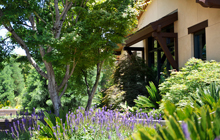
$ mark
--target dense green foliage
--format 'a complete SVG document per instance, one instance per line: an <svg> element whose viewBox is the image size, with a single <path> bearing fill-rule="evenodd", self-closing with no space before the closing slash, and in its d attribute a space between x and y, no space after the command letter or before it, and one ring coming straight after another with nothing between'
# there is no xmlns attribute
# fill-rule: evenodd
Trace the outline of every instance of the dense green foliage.
<svg viewBox="0 0 220 140"><path fill-rule="evenodd" d="M95 95L95 100L96 104L98 107L102 107L106 106L107 108L112 109L120 108L120 105L123 101L124 103L124 96L125 92L120 90L117 86L114 85L101 92L98 92L96 96ZM97 102L98 101L100 102Z"/></svg>
<svg viewBox="0 0 220 140"><path fill-rule="evenodd" d="M125 91L125 96L124 94L125 100L129 106L135 106L134 99L136 99L138 95L147 95L147 98L149 95L146 88L144 87L151 81L155 83L156 74L151 68L147 66L142 58L134 56L131 57L121 61L116 68L116 70L114 76L114 81L118 86L121 90Z"/></svg>
<svg viewBox="0 0 220 140"><path fill-rule="evenodd" d="M136 98L138 99L134 99L135 104L136 108L137 106L140 110L141 108L144 112L144 110L149 111L149 110L155 108L153 109L158 109L159 107L160 102L162 98L162 97L159 93L158 89L156 87L153 82L150 82L148 87L147 85L146 87L149 94L149 97L144 96L140 95Z"/></svg>
<svg viewBox="0 0 220 140"><path fill-rule="evenodd" d="M0 73L0 101L3 105L8 99L10 101L10 105L13 107L15 107L18 101L18 98L14 98L16 97L22 93L22 89L23 90L25 85L22 74L21 75L21 70L19 67L19 63L14 62L14 59L11 57L10 61L7 63L5 63L5 67L4 68Z"/></svg>
<svg viewBox="0 0 220 140"><path fill-rule="evenodd" d="M191 103L190 98L192 95L195 99L198 98L197 93L198 89L202 87L203 89L207 89L209 84L212 82L216 82L216 86L220 84L220 71L219 66L220 68L220 63L213 61L210 62L208 61L205 62L199 59L191 58L186 64L180 71L176 72L172 72L170 77L166 79L163 83L159 85L159 89L161 93L163 96L162 102L164 102L168 100L175 104L177 106L184 106ZM163 104L161 106L163 109Z"/></svg>
<svg viewBox="0 0 220 140"><path fill-rule="evenodd" d="M65 1L33 0L24 1L22 0L9 0L0 2L0 26L5 28L10 32L7 37L10 37L12 43L17 45L25 50L29 61L42 77L48 80L48 91L53 104L54 110L58 115L61 104L61 98L66 89L67 84L75 69L79 68L85 70L93 68L98 64L100 71L103 62L113 55L113 50L119 47L116 45L123 42L127 34L131 33L131 30L136 26L137 20L133 0L120 0L102 1L86 0ZM39 69L41 64L45 65L45 70ZM8 45L5 45L6 48L12 48ZM91 97L95 96L93 93Z"/></svg>
<svg viewBox="0 0 220 140"><path fill-rule="evenodd" d="M220 86L216 86L216 85L213 81L213 84L212 82L207 90L202 89L204 88L199 88L198 94L199 98L197 99L196 100L193 96L192 98L195 103L194 106L200 107L206 105L207 105L212 109L216 107L216 103L217 105L219 100L220 102L219 98L220 100Z"/></svg>
<svg viewBox="0 0 220 140"><path fill-rule="evenodd" d="M185 107L187 108L181 109L176 109L175 105L169 102L166 106L168 107L165 109L167 124L166 122L166 126L162 126L158 125L157 124L158 130L156 134L155 131L146 129L140 129L137 133L133 134L133 138L131 137L130 139L136 138L134 139L139 140L154 140L152 139L159 140L186 140L190 139L194 140L198 139L205 140L212 140L220 136L220 125L219 127L220 119L220 107L219 107L214 111L216 112L211 113L209 107L201 107L197 113L194 112L192 107L188 106ZM185 120L181 123L180 120Z"/></svg>

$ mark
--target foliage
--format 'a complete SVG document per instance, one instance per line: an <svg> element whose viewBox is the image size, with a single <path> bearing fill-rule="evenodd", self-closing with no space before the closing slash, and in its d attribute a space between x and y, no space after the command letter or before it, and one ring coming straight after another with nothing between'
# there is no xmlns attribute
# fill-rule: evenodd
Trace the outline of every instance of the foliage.
<svg viewBox="0 0 220 140"><path fill-rule="evenodd" d="M5 67L4 68L0 73L0 94L1 103L3 104L9 100L10 102L10 104L13 108L18 102L18 98L14 98L17 97L21 94L21 93L24 88L25 82L24 84L23 78L21 74L21 70L19 67L19 63L14 62L14 59L11 57L9 62L7 63L5 63Z"/></svg>
<svg viewBox="0 0 220 140"><path fill-rule="evenodd" d="M205 90L201 87L200 89L199 87L198 95L199 97L200 98L196 99L192 97L193 100L196 101L195 106L201 107L202 106L207 105L212 109L216 107L216 102L217 104L220 100L219 101L220 97L220 89L219 85L218 87L216 87L216 83L214 82L212 82L209 87L209 89Z"/></svg>
<svg viewBox="0 0 220 140"><path fill-rule="evenodd" d="M12 120L12 124L11 122L10 124L8 119L5 119L5 124L6 128L5 131L0 131L1 139L8 140L15 139L24 140L31 139L29 140L34 140L39 139L39 132L36 132L40 130L40 126L38 125L37 124L38 121L42 121L44 120L44 116L43 111L35 112L35 110L34 109L30 116L29 113L26 109L26 111L20 111L20 113L17 113L16 117Z"/></svg>
<svg viewBox="0 0 220 140"><path fill-rule="evenodd" d="M47 80L40 76L33 67L30 70L26 80L26 87L21 97L22 99L22 106L26 108L30 112L34 109L32 108L36 108L36 110L42 110L40 109L46 110L50 110L52 109L52 105L50 103L49 105L47 104L49 101L49 94L47 90Z"/></svg>
<svg viewBox="0 0 220 140"><path fill-rule="evenodd" d="M220 120L219 115L220 117L220 107L219 107L214 111L216 112L211 113L209 107L201 107L198 113L192 112L193 108L189 106L186 107L189 109L185 109L181 111L175 111L176 109L175 105L169 102L168 101L166 106L170 106L171 108L168 107L164 112L166 113L167 126L163 126L157 125L158 129L158 130L157 134L151 135L149 135L153 133L149 133L148 134L149 130L137 130L139 131L132 136L137 140L142 140L140 139L149 140L153 139L162 140L177 140L175 139L183 140L187 139L187 140L191 139L193 140L197 139L206 140L212 140L220 136L220 125L219 127ZM184 121L183 122L179 121L181 117ZM131 136L130 139L134 139ZM188 111L191 110L190 112Z"/></svg>
<svg viewBox="0 0 220 140"><path fill-rule="evenodd" d="M133 0L124 0L98 1L90 0L60 1L30 0L26 1L20 0L15 1L11 0L6 1L1 1L0 14L0 26L3 26L11 33L7 36L11 38L11 43L15 44L23 48L26 52L28 60L41 76L48 80L48 91L53 104L54 110L58 116L61 100L62 92L71 77L74 70L79 65L83 66L86 69L93 67L113 55L113 50L117 48L117 43L123 43L126 35L130 33L132 29L136 26L137 20ZM42 70L38 65L44 63L46 70ZM9 44L4 46L9 48ZM58 76L57 71L61 71Z"/></svg>
<svg viewBox="0 0 220 140"><path fill-rule="evenodd" d="M66 118L60 118L50 114L45 113L45 119L46 125L40 122L39 123L41 128L40 132L41 136L47 136L48 138L63 139L89 139L87 140L94 139L104 139L102 140L109 139L123 139L134 131L135 126L137 125L141 127L145 126L152 127L152 121L153 117L146 114L145 113L132 115L132 114L128 112L120 115L120 112L113 110L104 110L107 108L97 109L91 109L88 111L83 111L86 109L80 107L74 112L63 113ZM145 119L148 121L136 120L138 119Z"/></svg>
<svg viewBox="0 0 220 140"><path fill-rule="evenodd" d="M132 56L132 57L121 61L116 68L116 70L114 76L114 80L115 84L118 84L118 87L122 90L126 92L125 95L125 102L126 100L129 106L134 106L134 99L136 99L138 95L145 95L149 96L149 95L146 88L144 87L151 81L155 83L156 83L155 80L155 73L151 68L147 66L142 58L136 56Z"/></svg>
<svg viewBox="0 0 220 140"><path fill-rule="evenodd" d="M147 110L151 109L155 108L153 109L158 109L159 107L160 102L162 97L161 96L159 93L158 89L156 87L153 82L150 82L148 87L147 85L146 87L149 94L149 97L139 95L136 100L135 98L134 101L136 103L135 106L139 107L137 108L147 109Z"/></svg>
<svg viewBox="0 0 220 140"><path fill-rule="evenodd" d="M124 98L124 96L123 98L125 92L120 90L119 88L114 85L110 87L104 91L97 93L99 94L95 97L100 99L97 99L101 102L97 104L99 108L100 107L104 107L105 106L110 109L114 109L118 108L120 103L123 102Z"/></svg>
<svg viewBox="0 0 220 140"><path fill-rule="evenodd" d="M46 79L45 79L37 73L35 69L32 67L29 71L26 81L26 87L23 93L20 97L21 99L22 97L22 106L30 112L33 111L33 107L34 108L38 111L42 109L43 110L53 110L52 101L50 100L48 91L47 86L48 83ZM69 108L75 108L79 106L80 105L84 105L83 99L82 99L85 95L85 86L84 82L79 79L75 74L73 79L72 77L69 82L69 85L70 87L66 92L61 100L62 107L63 106L65 106ZM78 81L73 81L73 80L77 80Z"/></svg>
<svg viewBox="0 0 220 140"><path fill-rule="evenodd" d="M198 97L196 93L196 92L201 86L205 89L207 89L209 84L214 81L216 81L216 85L220 85L220 71L219 66L220 68L220 63L213 61L208 62L208 61L205 62L199 59L191 58L179 72L174 71L172 72L170 77L165 80L165 82L159 85L159 89L161 93L163 96L162 103L160 107L164 109L164 105L163 103L168 100L175 104L177 106L185 106L188 104L192 104L192 102L190 102L190 96L194 97L196 100Z"/></svg>

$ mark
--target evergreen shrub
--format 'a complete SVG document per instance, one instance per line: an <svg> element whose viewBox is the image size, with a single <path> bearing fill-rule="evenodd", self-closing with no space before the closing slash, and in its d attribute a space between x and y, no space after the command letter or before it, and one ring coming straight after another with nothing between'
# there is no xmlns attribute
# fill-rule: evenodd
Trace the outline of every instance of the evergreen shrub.
<svg viewBox="0 0 220 140"><path fill-rule="evenodd" d="M220 63L219 63L215 61L203 61L199 59L191 58L180 71L172 71L171 76L168 78L163 83L159 85L159 89L161 93L163 96L162 100L162 105L161 103L160 108L164 108L164 104L163 104L165 101L169 101L173 103L177 106L183 107L187 105L188 104L192 105L192 103L190 100L191 96L198 100L198 95L197 93L199 89L199 88L208 89L209 86L211 82L216 82L217 87L220 83Z"/></svg>

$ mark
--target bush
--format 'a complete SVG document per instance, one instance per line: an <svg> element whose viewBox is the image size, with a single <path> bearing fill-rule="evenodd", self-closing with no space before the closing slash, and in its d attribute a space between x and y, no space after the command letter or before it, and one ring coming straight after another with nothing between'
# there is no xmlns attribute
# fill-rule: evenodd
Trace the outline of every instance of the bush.
<svg viewBox="0 0 220 140"><path fill-rule="evenodd" d="M156 134L154 130L148 129L140 129L135 133L128 139L133 140L135 137L135 140L150 140L154 139L161 140L194 140L198 139L203 140L211 140L219 138L220 134L220 107L218 107L215 111L211 113L209 108L208 106L200 108L198 113L195 113L193 107L189 106L183 109L179 109L175 107L175 105L167 101L166 105L167 107L164 111L166 115L167 125L162 127L163 126L157 125L158 130ZM179 120L183 120L182 122Z"/></svg>
<svg viewBox="0 0 220 140"><path fill-rule="evenodd" d="M170 77L165 80L165 82L159 85L159 89L163 95L162 103L160 107L162 108L164 107L163 103L168 100L175 104L176 106L180 106L184 107L188 104L192 104L193 103L189 101L191 96L197 99L198 97L196 93L201 86L205 89L207 89L210 83L214 81L216 81L216 85L220 85L220 64L215 61L205 62L199 59L191 58L182 69L178 72L174 71L172 72Z"/></svg>
<svg viewBox="0 0 220 140"><path fill-rule="evenodd" d="M116 85L114 85L110 87L104 91L100 92L99 93L95 95L95 97L93 101L96 103L97 107L102 107L107 106L107 108L112 109L114 109L119 108L120 102L121 104L124 100L124 96L125 92L120 90Z"/></svg>
<svg viewBox="0 0 220 140"><path fill-rule="evenodd" d="M156 81L156 74L153 70L152 68L148 67L143 59L139 57L133 56L130 57L120 62L116 68L116 70L114 76L114 81L117 86L122 90L125 91L125 102L126 100L129 106L133 106L136 104L132 101L137 98L138 95L145 95L149 96L149 95L146 88L145 87L150 81L154 82L155 85Z"/></svg>
<svg viewBox="0 0 220 140"><path fill-rule="evenodd" d="M149 112L149 110L155 108L153 109L158 109L159 107L159 106L161 99L161 95L160 95L158 90L152 81L151 83L150 81L149 85L151 86L146 86L148 92L150 96L148 97L139 95L136 100L135 98L134 101L136 103L135 106L137 106L139 108L143 109L147 109Z"/></svg>

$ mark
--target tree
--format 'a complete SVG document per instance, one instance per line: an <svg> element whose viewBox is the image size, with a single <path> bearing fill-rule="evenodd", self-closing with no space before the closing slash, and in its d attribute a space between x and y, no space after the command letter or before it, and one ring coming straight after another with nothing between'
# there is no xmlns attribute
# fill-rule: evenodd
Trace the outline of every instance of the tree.
<svg viewBox="0 0 220 140"><path fill-rule="evenodd" d="M156 81L156 73L152 68L148 67L144 60L141 58L134 55L120 62L116 68L116 70L114 74L114 80L115 84L117 84L120 89L125 91L125 102L126 100L129 106L135 106L134 99L136 99L138 95L147 95L147 98L149 95L146 88L146 87L149 83L151 80L155 85L159 85L158 84Z"/></svg>
<svg viewBox="0 0 220 140"><path fill-rule="evenodd" d="M52 1L48 0L9 0L0 2L0 25L5 27L10 32L9 36L13 43L17 44L25 50L27 58L32 65L41 76L48 80L48 89L53 105L54 110L56 115L59 115L59 109L61 105L61 99L67 88L67 84L74 71L77 64L84 63L83 57L89 58L86 63L96 57L91 52L97 51L101 54L109 53L115 47L117 43L122 43L124 37L128 34L129 28L134 26L135 16L133 11L129 10L129 5L134 2L130 0L114 0L108 1L80 0L65 0L67 1L56 0ZM62 78L57 78L55 69L62 71ZM46 69L46 71L44 71L39 67L38 62L43 62ZM101 65L101 64L104 59L99 59L99 61L93 61L93 64Z"/></svg>
<svg viewBox="0 0 220 140"><path fill-rule="evenodd" d="M16 103L14 98L21 94L23 89L24 89L24 82L23 77L21 73L21 69L19 67L19 63L16 63L12 57L10 59L10 62L3 64L5 65L4 69L0 72L0 98L2 103L6 101L7 100L9 100L11 105L12 106L14 107Z"/></svg>

